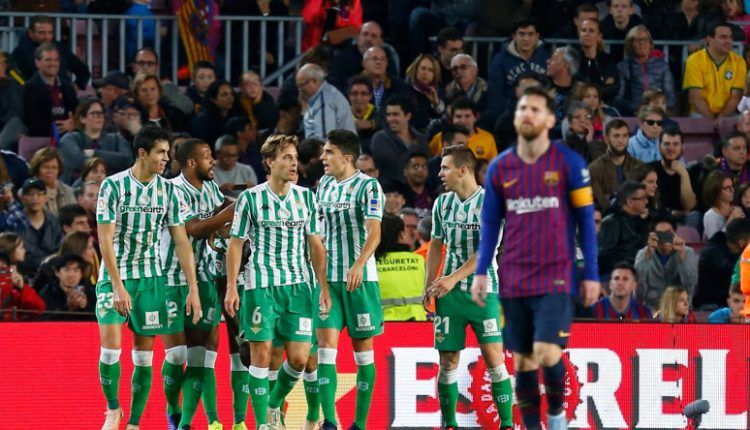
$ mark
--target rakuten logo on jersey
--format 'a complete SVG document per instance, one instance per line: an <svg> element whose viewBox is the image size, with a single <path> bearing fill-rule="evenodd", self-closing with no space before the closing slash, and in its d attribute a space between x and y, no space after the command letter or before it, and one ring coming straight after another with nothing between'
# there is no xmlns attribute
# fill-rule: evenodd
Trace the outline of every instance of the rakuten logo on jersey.
<svg viewBox="0 0 750 430"><path fill-rule="evenodd" d="M556 196L547 197L536 196L532 198L528 198L508 199L506 202L507 212L514 212L519 215L529 213L537 212L549 209L559 208L559 200Z"/></svg>

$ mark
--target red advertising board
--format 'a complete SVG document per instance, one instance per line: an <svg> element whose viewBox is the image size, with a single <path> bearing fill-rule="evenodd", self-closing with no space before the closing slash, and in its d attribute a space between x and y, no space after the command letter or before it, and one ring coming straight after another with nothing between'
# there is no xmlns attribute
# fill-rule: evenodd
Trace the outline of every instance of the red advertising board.
<svg viewBox="0 0 750 430"><path fill-rule="evenodd" d="M573 324L569 356L571 381L568 399L571 405L571 428L594 429L683 429L687 422L679 413L684 405L698 398L709 400L711 411L703 417L703 429L747 429L750 379L750 325L598 324ZM105 405L98 381L98 329L95 323L2 323L0 329L0 429L21 428L72 428L93 429L101 426ZM438 354L432 347L431 325L427 323L390 323L376 343L377 382L368 429L439 428L440 417L435 385L438 368ZM483 394L488 388L475 344L463 351L460 362L459 425L463 428L484 428L493 428L491 400ZM339 355L339 377L337 405L341 423L346 426L353 421L356 371L349 339L342 339ZM154 380L149 403L141 422L142 430L165 428L165 404L158 373L164 354L158 341L154 359ZM231 394L226 339L222 337L222 345L216 371L220 419L226 424L232 421ZM129 378L133 368L130 353L131 337L126 334L122 357L121 401L127 413L129 402ZM296 388L289 398L288 429L299 429L305 413L304 393ZM204 413L199 411L193 428L206 428Z"/></svg>

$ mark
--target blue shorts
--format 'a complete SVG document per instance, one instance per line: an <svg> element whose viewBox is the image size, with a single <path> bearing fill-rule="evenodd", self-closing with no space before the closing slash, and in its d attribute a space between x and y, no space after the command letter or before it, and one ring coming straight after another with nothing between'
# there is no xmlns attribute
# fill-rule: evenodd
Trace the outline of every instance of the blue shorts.
<svg viewBox="0 0 750 430"><path fill-rule="evenodd" d="M543 342L557 344L564 348L567 344L569 338L574 306L574 298L566 293L557 293L538 296L505 299L501 299L502 305L505 315L505 325L503 329L503 337L506 348L512 351L522 353L532 353L534 342Z"/></svg>

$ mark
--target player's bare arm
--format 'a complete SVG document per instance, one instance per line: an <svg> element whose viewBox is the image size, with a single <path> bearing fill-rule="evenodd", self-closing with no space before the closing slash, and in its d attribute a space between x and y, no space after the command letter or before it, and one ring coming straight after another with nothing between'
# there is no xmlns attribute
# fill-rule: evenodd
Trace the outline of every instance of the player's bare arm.
<svg viewBox="0 0 750 430"><path fill-rule="evenodd" d="M315 274L320 286L319 310L321 314L326 314L329 312L331 305L330 293L328 283L326 269L326 251L319 235L307 235L307 240L310 252L310 256Z"/></svg>
<svg viewBox="0 0 750 430"><path fill-rule="evenodd" d="M103 261L111 279L113 291L113 298L115 310L122 315L127 315L130 311L132 307L132 300L121 279L114 249L114 234L116 227L116 223L110 223L98 224L98 237Z"/></svg>
<svg viewBox="0 0 750 430"><path fill-rule="evenodd" d="M445 296L454 288L457 283L471 275L472 275L476 268L477 253L474 253L454 272L448 275L439 277L429 286L430 294L434 297L440 298Z"/></svg>
<svg viewBox="0 0 750 430"><path fill-rule="evenodd" d="M196 273L195 270L196 265L191 244L184 226L169 226L169 231L175 246L175 252L186 279L188 287L188 293L186 301L186 314L192 317L193 323L197 324L202 317L202 311L199 297Z"/></svg>
<svg viewBox="0 0 750 430"><path fill-rule="evenodd" d="M347 290L351 292L357 289L361 284L363 276L363 270L368 260L374 253L380 241L381 235L381 221L374 219L367 219L365 222L365 228L367 232L367 237L363 247L362 251L350 268L347 274Z"/></svg>
<svg viewBox="0 0 750 430"><path fill-rule="evenodd" d="M227 279L227 290L224 303L225 309L230 316L234 317L239 308L240 302L237 290L237 280L240 268L242 253L243 240L236 237L231 237L228 246L226 255Z"/></svg>

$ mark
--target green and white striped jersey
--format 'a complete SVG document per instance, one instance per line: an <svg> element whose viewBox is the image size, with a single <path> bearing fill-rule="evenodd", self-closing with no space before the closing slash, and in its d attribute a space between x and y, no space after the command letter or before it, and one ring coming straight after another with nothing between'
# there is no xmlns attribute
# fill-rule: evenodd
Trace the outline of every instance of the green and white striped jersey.
<svg viewBox="0 0 750 430"><path fill-rule="evenodd" d="M188 206L190 219L197 217L201 220L209 218L214 214L214 210L222 205L224 197L217 184L213 181L204 181L200 191L196 188L181 174L169 180L174 186L181 198ZM162 234L161 247L167 286L177 286L186 285L186 279L175 252L175 246L168 229L164 227ZM215 278L215 263L216 253L207 244L207 239L197 239L190 237L195 259L197 276L199 280L209 282Z"/></svg>
<svg viewBox="0 0 750 430"><path fill-rule="evenodd" d="M377 180L357 171L354 175L340 182L327 175L322 177L319 183L317 192L319 217L327 251L327 274L329 282L346 282L348 270L361 253L367 237L364 220L371 219L382 220L384 201L384 194ZM363 281L378 282L375 258L371 256L366 263L363 273Z"/></svg>
<svg viewBox="0 0 750 430"><path fill-rule="evenodd" d="M160 254L160 234L163 227L182 225L189 219L189 210L187 205L180 197L171 183L160 175L156 175L148 184L143 184L132 175L131 170L127 170L105 178L100 189L97 205L97 224L116 224L114 236L114 250L120 276L122 280L159 276L163 275L162 260ZM99 280L109 280L110 277L105 265L101 264Z"/></svg>
<svg viewBox="0 0 750 430"><path fill-rule="evenodd" d="M478 251L480 236L480 222L481 210L485 195L485 190L481 186L477 191L462 202L455 192L448 192L439 196L434 204L432 212L432 225L431 239L441 239L446 247L446 256L442 275L446 276L458 270L472 255ZM497 261L494 257L491 268L488 272L488 293L498 293ZM473 276L473 274L457 283L456 287L465 292L470 292Z"/></svg>
<svg viewBox="0 0 750 430"><path fill-rule="evenodd" d="M306 250L308 235L319 235L316 213L315 195L308 189L292 184L286 196L278 196L264 183L241 193L236 202L234 217L230 233L232 237L251 241L252 252L246 267L246 289L275 287L308 282Z"/></svg>

